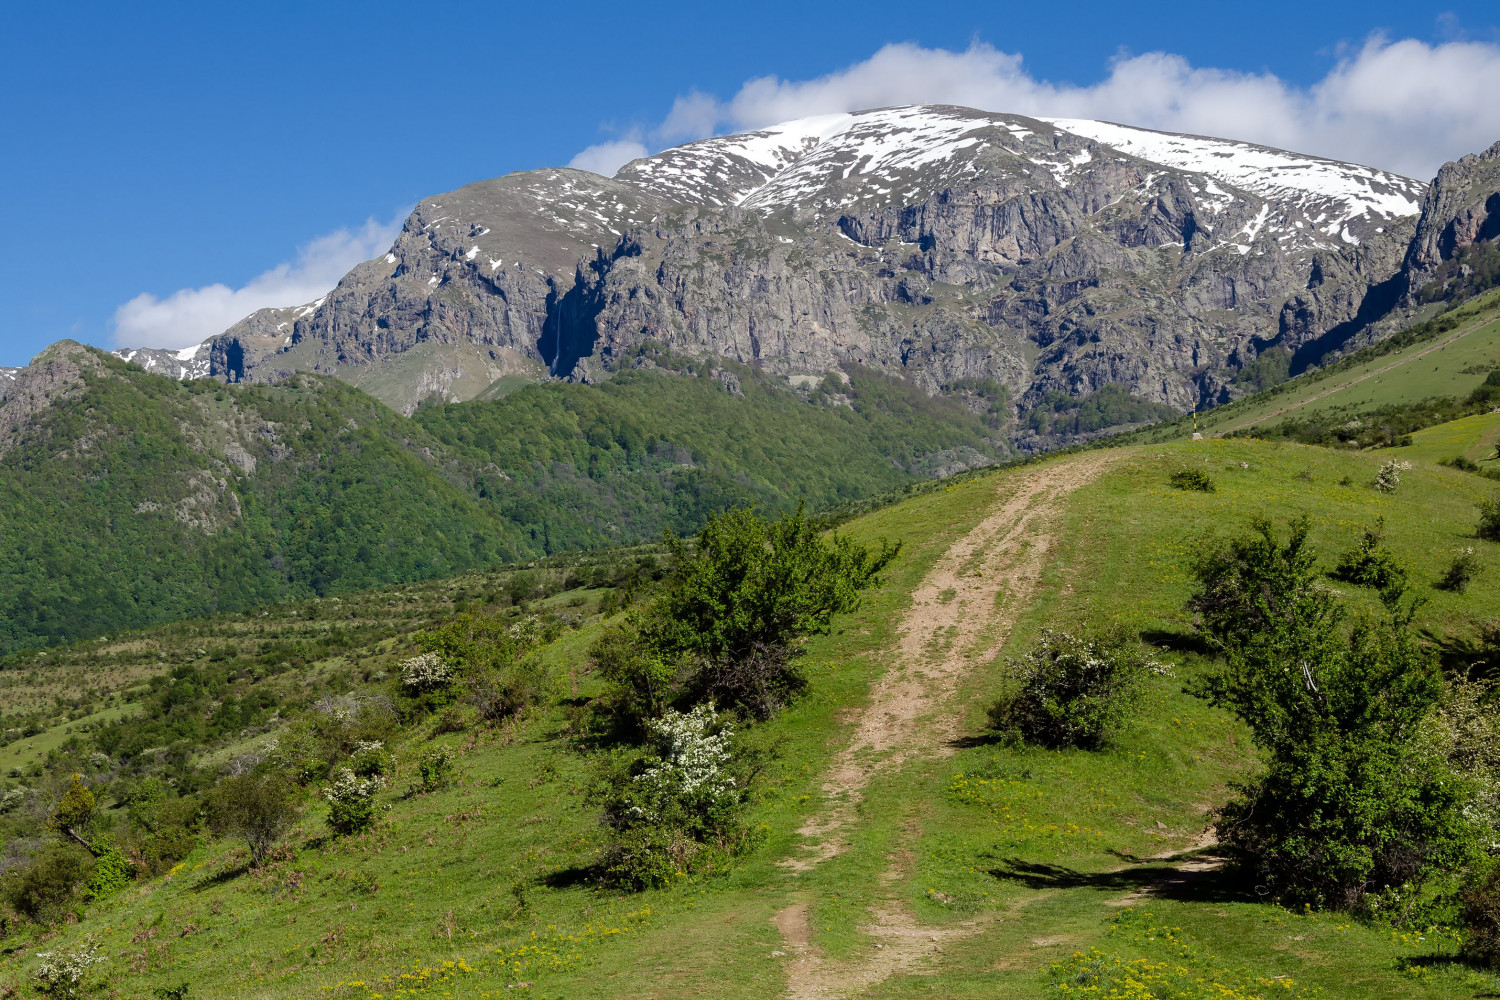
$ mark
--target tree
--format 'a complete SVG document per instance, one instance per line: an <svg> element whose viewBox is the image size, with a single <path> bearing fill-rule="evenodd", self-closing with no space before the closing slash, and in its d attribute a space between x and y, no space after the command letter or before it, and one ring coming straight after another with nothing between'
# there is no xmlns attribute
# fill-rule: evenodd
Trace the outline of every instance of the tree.
<svg viewBox="0 0 1500 1000"><path fill-rule="evenodd" d="M211 793L209 804L210 826L217 834L236 834L246 840L251 852L253 865L261 865L298 816L292 785L283 776L273 773L249 773L222 780Z"/></svg>
<svg viewBox="0 0 1500 1000"><path fill-rule="evenodd" d="M838 534L825 539L801 510L771 522L744 508L713 515L692 544L669 533L666 537L675 565L663 594L647 609L630 614L622 632L612 634L595 647L594 655L607 677L613 674L622 701L653 714L682 693L693 704L711 701L752 717L767 718L805 684L794 664L799 638L828 631L833 616L857 608L860 592L879 583L879 574L899 552L899 545L884 543L872 550Z"/></svg>
<svg viewBox="0 0 1500 1000"><path fill-rule="evenodd" d="M82 846L92 854L97 854L92 844L82 835L95 815L96 801L93 793L83 781L80 774L74 772L70 777L70 784L47 821L50 828L62 833Z"/></svg>
<svg viewBox="0 0 1500 1000"><path fill-rule="evenodd" d="M1390 602L1379 620L1351 619L1336 597L1319 584L1306 520L1298 520L1284 544L1267 521L1256 524L1256 533L1208 551L1193 568L1199 585L1190 602L1206 638L1224 655L1222 667L1203 681L1197 692L1242 718L1265 756L1267 770L1221 810L1217 826L1220 840L1257 868L1260 876L1282 899L1346 908L1356 906L1368 892L1422 881L1433 872L1462 862L1472 847L1472 831L1463 817L1466 785L1440 761L1415 751L1419 727L1442 695L1442 679L1435 660L1416 643L1410 626L1412 610Z"/></svg>

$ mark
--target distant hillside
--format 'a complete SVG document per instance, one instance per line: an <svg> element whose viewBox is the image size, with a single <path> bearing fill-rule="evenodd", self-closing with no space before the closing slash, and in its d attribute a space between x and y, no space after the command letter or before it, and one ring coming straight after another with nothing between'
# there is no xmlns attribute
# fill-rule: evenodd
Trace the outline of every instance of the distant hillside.
<svg viewBox="0 0 1500 1000"><path fill-rule="evenodd" d="M427 578L571 549L657 538L663 529L693 531L711 511L750 502L772 509L836 504L933 476L990 463L1008 452L984 417L955 399L933 399L903 383L855 369L798 390L743 369L711 369L665 355L602 386L536 384L493 401L425 408L409 421L337 378L301 374L275 385L225 385L208 380L181 382L153 375L93 349L65 342L49 349L5 388L0 425L0 649L40 645L197 615Z"/></svg>

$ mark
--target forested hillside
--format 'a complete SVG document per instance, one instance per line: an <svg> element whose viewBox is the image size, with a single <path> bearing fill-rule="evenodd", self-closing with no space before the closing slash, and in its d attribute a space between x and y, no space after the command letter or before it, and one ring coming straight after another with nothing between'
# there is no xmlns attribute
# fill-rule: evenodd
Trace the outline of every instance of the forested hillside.
<svg viewBox="0 0 1500 1000"><path fill-rule="evenodd" d="M4 649L34 646L187 617L454 573L580 547L654 539L666 528L690 533L714 510L748 502L772 509L833 504L1004 456L990 426L959 402L935 400L899 382L856 370L800 392L742 369L731 372L662 359L680 369L630 371L601 386L554 384L530 386L499 400L429 408L410 421L336 378L300 374L274 386L171 381L78 345L58 345L25 371L5 397L5 453L0 467L0 618Z"/></svg>

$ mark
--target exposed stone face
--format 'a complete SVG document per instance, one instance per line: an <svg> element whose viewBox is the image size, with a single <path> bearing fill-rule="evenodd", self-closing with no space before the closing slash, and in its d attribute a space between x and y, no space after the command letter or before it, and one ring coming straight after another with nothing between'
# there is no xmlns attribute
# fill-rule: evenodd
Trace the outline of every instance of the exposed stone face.
<svg viewBox="0 0 1500 1000"><path fill-rule="evenodd" d="M78 395L86 389L85 371L103 373L105 367L94 351L71 340L64 340L50 346L37 356L8 383L0 408L0 456L9 452L30 429L34 418L57 402Z"/></svg>
<svg viewBox="0 0 1500 1000"><path fill-rule="evenodd" d="M1421 219L1405 260L1412 288L1420 287L1443 261L1450 260L1463 246L1500 239L1500 141L1485 150L1445 164L1427 190L1422 206Z"/></svg>
<svg viewBox="0 0 1500 1000"><path fill-rule="evenodd" d="M905 377L935 391L962 378L995 378L1023 405L1053 390L1076 394L1119 383L1145 398L1183 409L1232 397L1236 373L1272 346L1292 351L1301 365L1375 335L1412 282L1460 246L1500 229L1500 146L1447 166L1431 188L1381 171L1234 142L1172 135L1096 122L1034 119L948 107L921 107L827 116L695 143L632 162L610 178L564 169L514 174L428 199L414 211L388 254L353 269L325 299L297 310L264 310L209 343L215 376L259 381L310 368L358 381L407 412L422 385L444 394L479 391L497 356L412 366L386 379L356 379L350 372L441 345L505 351L539 371L593 381L653 340L679 351L752 363L786 374L822 373L850 360ZM412 382L395 393L392 377Z"/></svg>

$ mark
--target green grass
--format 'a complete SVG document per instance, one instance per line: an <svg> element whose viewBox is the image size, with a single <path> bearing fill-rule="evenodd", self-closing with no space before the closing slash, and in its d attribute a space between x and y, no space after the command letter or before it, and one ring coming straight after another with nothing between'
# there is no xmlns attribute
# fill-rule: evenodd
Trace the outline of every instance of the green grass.
<svg viewBox="0 0 1500 1000"><path fill-rule="evenodd" d="M1221 411L1210 411L1199 418L1203 433L1219 435L1273 421L1331 411L1354 414L1388 404L1410 403L1434 397L1462 397L1480 385L1490 370L1500 367L1500 309L1492 305L1453 331L1329 373L1312 372L1282 387L1282 391Z"/></svg>
<svg viewBox="0 0 1500 1000"><path fill-rule="evenodd" d="M862 517L843 528L864 541L886 536L907 546L884 587L808 647L809 693L757 735L780 746L780 757L757 788L750 822L764 825L764 843L728 874L634 896L611 895L578 881L601 837L584 796L591 764L573 748L562 703L519 723L435 738L460 749L459 783L444 792L405 798L411 764L402 764L377 833L328 842L317 805L308 809L289 856L258 877L239 872L244 850L224 842L201 848L170 878L132 888L46 942L54 950L96 934L113 957L105 969L120 997L147 997L152 987L189 981L195 996L238 997L513 996L505 987L529 981L528 995L567 998L779 995L787 959L770 918L794 899L810 904L816 943L828 961L871 959L870 905L895 899L932 927L978 927L870 992L873 997L1034 997L1046 995L1046 969L1079 950L1172 963L1232 986L1276 976L1273 994L1413 998L1470 996L1497 988L1494 979L1446 961L1454 945L1441 935L1418 938L1334 915L1286 913L1216 873L1127 908L1111 904L1166 874L1152 856L1189 849L1232 783L1255 767L1244 731L1228 715L1182 693L1183 681L1204 665L1194 654L1163 649L1177 676L1155 679L1117 746L1102 753L1014 750L978 742L883 773L868 787L845 853L800 876L776 865L801 843L796 830L820 805L821 775L888 661L902 609L934 561L986 513L997 479L982 475ZM1500 615L1500 547L1472 540L1476 501L1500 491L1489 479L1435 465L1455 442L1481 448L1498 429L1491 417L1470 427L1429 429L1407 449L1360 454L1238 438L1120 449L1112 472L1071 496L1042 585L1000 656L1017 655L1038 629L1120 621L1151 636L1184 632L1189 560L1203 533L1242 532L1253 517L1313 516L1314 540L1328 565L1375 517L1385 516L1388 545L1424 585L1438 555L1463 545L1481 544L1489 567L1465 596L1427 590L1421 624L1441 632ZM598 690L581 663L597 624L588 620L592 593L550 598L586 616L550 649L560 701ZM998 662L972 672L959 695L965 733L976 736L1001 680ZM35 961L24 938L11 937L0 952L0 983L22 984ZM1393 496L1369 487L1382 460L1404 453L1414 466ZM1171 489L1168 474L1187 465L1206 469L1219 486L1212 495ZM396 646L415 618L343 654L354 663ZM423 603L422 621L443 616L487 583ZM398 603L384 590L349 611L370 617ZM1374 610L1374 596L1340 586L1359 607ZM406 761L428 738L423 730L397 752Z"/></svg>

